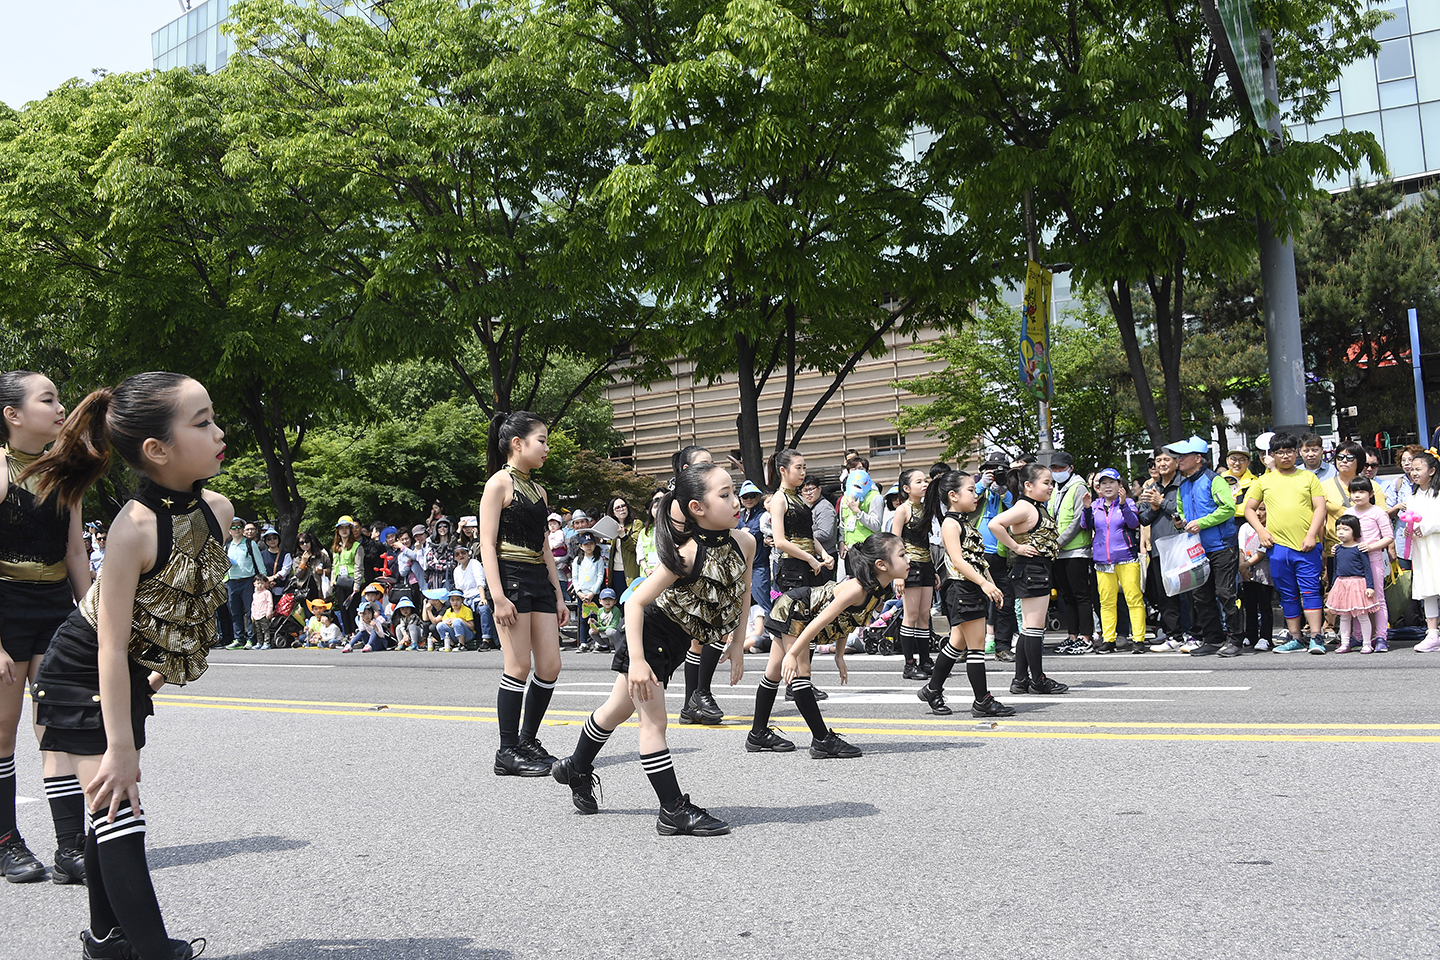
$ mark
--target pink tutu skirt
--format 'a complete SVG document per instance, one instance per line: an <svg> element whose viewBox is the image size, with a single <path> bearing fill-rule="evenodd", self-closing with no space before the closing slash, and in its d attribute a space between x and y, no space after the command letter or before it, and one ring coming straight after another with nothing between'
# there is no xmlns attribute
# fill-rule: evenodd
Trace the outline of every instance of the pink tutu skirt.
<svg viewBox="0 0 1440 960"><path fill-rule="evenodd" d="M1366 597L1367 586L1363 577L1351 576L1337 579L1326 599L1326 608L1338 614L1367 614L1376 612L1380 606L1377 597Z"/></svg>

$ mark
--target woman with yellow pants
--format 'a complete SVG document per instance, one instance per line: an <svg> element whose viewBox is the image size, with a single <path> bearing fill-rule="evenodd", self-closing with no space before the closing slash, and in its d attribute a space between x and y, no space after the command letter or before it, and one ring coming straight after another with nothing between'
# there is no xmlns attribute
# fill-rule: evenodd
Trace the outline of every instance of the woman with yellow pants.
<svg viewBox="0 0 1440 960"><path fill-rule="evenodd" d="M1139 517L1133 500L1125 497L1122 476L1111 467L1097 474L1099 498L1086 509L1082 519L1082 526L1094 531L1092 554L1097 580L1104 641L1095 645L1096 653L1116 652L1118 592L1123 590L1128 607L1133 642L1130 650L1136 654L1148 651L1145 641L1145 613L1139 558Z"/></svg>

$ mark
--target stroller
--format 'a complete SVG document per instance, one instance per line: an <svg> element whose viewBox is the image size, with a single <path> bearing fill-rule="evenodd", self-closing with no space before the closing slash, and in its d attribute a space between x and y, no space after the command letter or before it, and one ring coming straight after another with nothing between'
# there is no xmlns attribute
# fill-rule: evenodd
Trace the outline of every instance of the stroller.
<svg viewBox="0 0 1440 960"><path fill-rule="evenodd" d="M867 655L891 655L900 651L899 630L902 618L898 615L902 608L899 601L890 600L882 609L873 621L861 629L861 640Z"/></svg>

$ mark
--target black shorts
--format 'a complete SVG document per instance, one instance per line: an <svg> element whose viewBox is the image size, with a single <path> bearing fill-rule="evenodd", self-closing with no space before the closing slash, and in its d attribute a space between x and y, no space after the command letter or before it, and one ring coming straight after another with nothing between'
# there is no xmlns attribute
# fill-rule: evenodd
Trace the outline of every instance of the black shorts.
<svg viewBox="0 0 1440 960"><path fill-rule="evenodd" d="M43 661L33 689L36 722L46 727L40 743L40 750L85 755L99 755L106 752L107 744L99 696L98 643L95 631L77 610L68 617L57 631ZM130 677L130 698L132 731L136 748L143 748L146 742L145 720L153 713L153 694L147 681L151 670L132 660L127 660Z"/></svg>
<svg viewBox="0 0 1440 960"><path fill-rule="evenodd" d="M645 608L642 632L645 658L659 682L666 687L675 670L684 663L690 649L692 639L683 628L658 608L652 605ZM612 671L627 675L631 667L628 646L623 637L617 645L612 661Z"/></svg>
<svg viewBox="0 0 1440 960"><path fill-rule="evenodd" d="M832 577L832 571L824 569L818 573L812 570L808 562L797 558L782 556L779 562L778 570L774 582L775 589L782 593L801 587L817 586L826 582Z"/></svg>
<svg viewBox="0 0 1440 960"><path fill-rule="evenodd" d="M1042 557L1020 557L1010 569L1010 579L1014 594L1017 599L1025 599L1050 596L1052 588L1052 560Z"/></svg>
<svg viewBox="0 0 1440 960"><path fill-rule="evenodd" d="M934 587L936 582L936 567L929 561L919 561L911 560L904 584L907 587Z"/></svg>
<svg viewBox="0 0 1440 960"><path fill-rule="evenodd" d="M968 580L948 580L942 590L942 610L951 625L987 618L989 601L980 587Z"/></svg>
<svg viewBox="0 0 1440 960"><path fill-rule="evenodd" d="M56 631L75 608L69 580L53 582L15 581L0 579L0 644L14 662L23 663L44 655Z"/></svg>
<svg viewBox="0 0 1440 960"><path fill-rule="evenodd" d="M537 613L557 615L557 594L555 586L550 579L547 565L543 563L524 563L500 559L499 564L504 595L515 606L517 613ZM487 583L485 594L487 603L494 607L494 603Z"/></svg>

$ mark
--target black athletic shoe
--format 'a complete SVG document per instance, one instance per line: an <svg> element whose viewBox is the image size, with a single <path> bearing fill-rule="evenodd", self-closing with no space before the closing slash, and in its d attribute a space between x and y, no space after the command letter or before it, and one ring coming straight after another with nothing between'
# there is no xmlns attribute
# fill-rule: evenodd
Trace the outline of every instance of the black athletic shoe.
<svg viewBox="0 0 1440 960"><path fill-rule="evenodd" d="M82 845L72 845L56 849L54 867L51 873L52 882L56 884L81 884L85 883L84 850Z"/></svg>
<svg viewBox="0 0 1440 960"><path fill-rule="evenodd" d="M697 722L705 724L720 724L724 718L724 714L709 691L703 690L697 690L692 696L689 707Z"/></svg>
<svg viewBox="0 0 1440 960"><path fill-rule="evenodd" d="M550 768L550 774L556 781L570 786L574 806L580 813L589 815L598 813L599 808L596 793L600 783L598 776L592 770L587 773L581 773L575 769L573 757L566 757L556 761Z"/></svg>
<svg viewBox="0 0 1440 960"><path fill-rule="evenodd" d="M903 678L907 680L928 680L930 674L924 672L920 665L915 663L906 663L903 673Z"/></svg>
<svg viewBox="0 0 1440 960"><path fill-rule="evenodd" d="M656 825L658 834L666 836L687 835L704 837L724 835L730 832L728 823L710 815L706 810L691 803L689 794L682 796L677 804L672 808L661 807Z"/></svg>
<svg viewBox="0 0 1440 960"><path fill-rule="evenodd" d="M917 690L917 697L929 705L933 714L944 716L954 713L946 703L943 691L934 691L927 684Z"/></svg>
<svg viewBox="0 0 1440 960"><path fill-rule="evenodd" d="M1030 690L1030 682L1027 676L1026 678L1017 678L1013 680L1010 685L1010 693L1017 695L1029 694Z"/></svg>
<svg viewBox="0 0 1440 960"><path fill-rule="evenodd" d="M1150 645L1146 642L1140 641L1132 642L1129 652L1133 654L1142 654L1151 652Z"/></svg>
<svg viewBox="0 0 1440 960"><path fill-rule="evenodd" d="M828 700L829 694L818 687L812 684L812 692L816 701ZM785 699L788 702L793 702L795 698L792 684L787 684L786 688Z"/></svg>
<svg viewBox="0 0 1440 960"><path fill-rule="evenodd" d="M694 699L692 694L692 698L683 706L679 712L678 717L679 722L683 724L693 724L701 722L694 711L693 707L694 703Z"/></svg>
<svg viewBox="0 0 1440 960"><path fill-rule="evenodd" d="M988 718L1013 716L1016 712L1015 708L1007 706L994 699L993 695L987 695L983 701L973 701L971 709L972 716L976 718Z"/></svg>
<svg viewBox="0 0 1440 960"><path fill-rule="evenodd" d="M523 738L516 749L527 759L543 765L548 770L558 759L549 754L543 747L537 737Z"/></svg>
<svg viewBox="0 0 1440 960"><path fill-rule="evenodd" d="M37 882L46 878L46 868L34 855L17 832L12 832L7 840L0 844L0 872L8 882L15 883Z"/></svg>
<svg viewBox="0 0 1440 960"><path fill-rule="evenodd" d="M81 932L82 954L83 960L135 960L135 954L121 929L117 927L111 930L104 939L96 939L88 929Z"/></svg>
<svg viewBox="0 0 1440 960"><path fill-rule="evenodd" d="M494 771L497 776L542 777L550 773L550 765L532 759L521 752L518 746L500 747L495 756Z"/></svg>
<svg viewBox="0 0 1440 960"><path fill-rule="evenodd" d="M206 945L206 940L202 938L196 938L189 941L171 939L169 942L173 952L171 960L192 960L202 954Z"/></svg>
<svg viewBox="0 0 1440 960"><path fill-rule="evenodd" d="M1190 652L1190 656L1195 657L1209 656L1219 653L1222 645L1212 642L1207 642L1200 645Z"/></svg>
<svg viewBox="0 0 1440 960"><path fill-rule="evenodd" d="M1232 658L1242 656L1242 647L1232 642L1227 642L1221 646L1218 652L1218 656L1222 658Z"/></svg>
<svg viewBox="0 0 1440 960"><path fill-rule="evenodd" d="M1053 680L1043 675L1040 681L1031 681L1029 685L1029 693L1037 695L1059 695L1068 692L1069 686Z"/></svg>
<svg viewBox="0 0 1440 960"><path fill-rule="evenodd" d="M857 758L862 756L862 751L857 747L844 741L835 731L830 730L823 739L813 739L810 748L810 756L815 759L848 758Z"/></svg>
<svg viewBox="0 0 1440 960"><path fill-rule="evenodd" d="M1111 654L1117 652L1117 643L1114 641L1098 641L1093 644L1093 653L1098 654Z"/></svg>
<svg viewBox="0 0 1440 960"><path fill-rule="evenodd" d="M758 734L752 730L747 736L745 747L747 752L760 752L764 751L782 753L795 751L795 743L779 735L773 726Z"/></svg>
<svg viewBox="0 0 1440 960"><path fill-rule="evenodd" d="M995 659L1000 662L1013 662L1015 658L1011 647L1001 647L997 645L995 653Z"/></svg>

